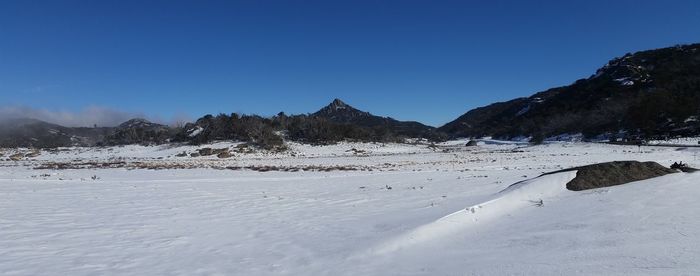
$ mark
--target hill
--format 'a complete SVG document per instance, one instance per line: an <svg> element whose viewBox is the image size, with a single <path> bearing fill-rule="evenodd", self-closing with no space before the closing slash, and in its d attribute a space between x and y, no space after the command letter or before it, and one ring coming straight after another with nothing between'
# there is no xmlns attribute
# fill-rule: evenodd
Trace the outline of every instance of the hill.
<svg viewBox="0 0 700 276"><path fill-rule="evenodd" d="M312 114L314 116L324 118L335 123L351 124L364 127L375 128L383 128L399 136L429 138L438 135L434 127L429 126L413 121L401 121L388 117L377 116L367 112L359 110L345 103L339 99L334 99L329 105Z"/></svg>
<svg viewBox="0 0 700 276"><path fill-rule="evenodd" d="M492 136L502 138L513 138L519 136L547 137L565 134L582 133L585 137L608 136L624 136L628 138L660 138L672 136L687 136L700 134L700 53L700 43L645 51L625 55L610 61L588 78L579 80L570 85L546 90L525 98L519 98L474 109L438 129L453 136L466 137Z"/></svg>
<svg viewBox="0 0 700 276"><path fill-rule="evenodd" d="M45 148L80 146L120 145L133 144L159 144L168 142L175 130L167 126L153 123L143 119L132 119L116 127L66 127L30 118L13 118L0 121L0 147L11 148L22 147Z"/></svg>
<svg viewBox="0 0 700 276"><path fill-rule="evenodd" d="M187 142L195 144L205 143L217 140L233 140L249 142L258 146L269 149L283 147L283 139L312 144L328 144L345 140L371 142L400 142L408 138L424 138L437 141L443 140L448 136L438 132L434 128L415 122L405 122L386 117L375 116L368 112L360 111L336 98L327 106L312 114L287 115L282 112L269 118L253 115L229 114L207 115L192 123L188 124L174 137L174 141Z"/></svg>
<svg viewBox="0 0 700 276"><path fill-rule="evenodd" d="M136 118L123 123L112 130L110 134L105 139L104 144L111 145L142 144L160 144L168 142L174 133L174 130L167 126L151 122L141 118Z"/></svg>
<svg viewBox="0 0 700 276"><path fill-rule="evenodd" d="M94 128L78 127L74 128L57 125L34 119L24 118L13 118L0 121L0 147L34 147L41 148L67 146L91 146L96 144L103 139L111 132L111 128Z"/></svg>

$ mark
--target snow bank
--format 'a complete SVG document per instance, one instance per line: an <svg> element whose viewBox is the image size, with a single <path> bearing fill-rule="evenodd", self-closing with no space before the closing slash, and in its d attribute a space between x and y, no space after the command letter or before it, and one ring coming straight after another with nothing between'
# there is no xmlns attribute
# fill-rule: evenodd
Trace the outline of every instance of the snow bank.
<svg viewBox="0 0 700 276"><path fill-rule="evenodd" d="M507 215L517 215L518 210L531 207L541 207L550 199L562 193L567 193L565 185L576 176L576 170L554 174L541 176L534 179L516 183L494 196L494 198L485 202L471 206L448 215L428 224L419 227L381 245L373 251L378 254L386 254L409 247L458 234L467 234L467 230L472 227L478 227Z"/></svg>

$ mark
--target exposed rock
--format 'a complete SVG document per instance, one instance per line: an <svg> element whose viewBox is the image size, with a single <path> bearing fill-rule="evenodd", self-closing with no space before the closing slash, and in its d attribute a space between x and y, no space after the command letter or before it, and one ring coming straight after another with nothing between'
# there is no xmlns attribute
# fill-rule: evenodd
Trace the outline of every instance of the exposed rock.
<svg viewBox="0 0 700 276"><path fill-rule="evenodd" d="M201 155L199 153L195 152L196 153L192 153L191 152L190 157L200 157Z"/></svg>
<svg viewBox="0 0 700 276"><path fill-rule="evenodd" d="M37 150L33 151L29 153L25 154L25 157L29 158L33 158L41 155L41 151Z"/></svg>
<svg viewBox="0 0 700 276"><path fill-rule="evenodd" d="M236 150L235 151L239 153L245 153L243 154L249 153L253 153L255 152L253 148L248 144L247 143L243 143L236 146Z"/></svg>
<svg viewBox="0 0 700 276"><path fill-rule="evenodd" d="M566 184L566 188L573 191L579 191L604 187L614 186L661 176L675 172L677 171L665 167L655 162L621 161L608 162L590 165L559 171L559 172L576 170L577 174L575 178Z"/></svg>
<svg viewBox="0 0 700 276"><path fill-rule="evenodd" d="M359 118L372 117L374 116L368 112L361 111L350 106L339 99L334 99L329 105L316 112L314 115L326 117L330 119L338 121L347 122L353 121Z"/></svg>
<svg viewBox="0 0 700 276"><path fill-rule="evenodd" d="M229 151L223 151L225 152L221 152L217 154L217 157L220 158L229 158L233 156Z"/></svg>
<svg viewBox="0 0 700 276"><path fill-rule="evenodd" d="M472 147L477 146L477 141L473 140L471 140L465 145L468 147Z"/></svg>
<svg viewBox="0 0 700 276"><path fill-rule="evenodd" d="M175 155L177 157L186 157L187 155L188 154L184 151Z"/></svg>
<svg viewBox="0 0 700 276"><path fill-rule="evenodd" d="M363 155L367 154L367 151L354 148L351 149L346 151L347 152L351 152L355 155Z"/></svg>
<svg viewBox="0 0 700 276"><path fill-rule="evenodd" d="M10 156L9 155L10 160L14 161L18 161L22 159L23 157L24 159L24 154L20 153L15 153L17 154L14 154Z"/></svg>
<svg viewBox="0 0 700 276"><path fill-rule="evenodd" d="M224 152L228 152L229 151L228 148L221 148L217 149L207 148L201 148L203 149L199 149L198 151L201 156L204 156L217 155Z"/></svg>
<svg viewBox="0 0 700 276"><path fill-rule="evenodd" d="M212 148L202 148L198 150L199 155L202 156L208 156L213 154L213 152Z"/></svg>
<svg viewBox="0 0 700 276"><path fill-rule="evenodd" d="M237 145L236 146L237 149L249 148L250 146L246 143L242 143Z"/></svg>

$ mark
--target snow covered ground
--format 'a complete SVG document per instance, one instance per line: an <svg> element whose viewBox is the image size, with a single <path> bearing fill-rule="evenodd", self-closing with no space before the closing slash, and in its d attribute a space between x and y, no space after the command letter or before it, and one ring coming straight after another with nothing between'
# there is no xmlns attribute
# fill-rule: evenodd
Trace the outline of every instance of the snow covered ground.
<svg viewBox="0 0 700 276"><path fill-rule="evenodd" d="M189 154L205 146L156 147L68 148L10 162L9 156L30 150L3 149L0 164L0 275L385 275L696 275L700 274L700 211L700 174L679 173L620 186L577 192L567 191L563 185L576 175L572 171L538 177L542 173L580 165L617 160L655 161L667 166L678 160L700 168L700 148L618 146L587 143L551 143L538 146L492 141L480 142L478 147L464 148L465 141L450 141L433 147L428 145L343 143L330 146L290 145L290 151L282 153L235 153L231 158L175 156L183 151ZM102 169L34 169L52 163L93 163L110 162L120 165ZM157 164L156 168L183 167L188 169L134 169L131 164ZM294 170L254 171L250 167L275 166ZM219 143L205 147L235 149L237 143Z"/></svg>
<svg viewBox="0 0 700 276"><path fill-rule="evenodd" d="M685 137L681 138L674 138L666 140L654 140L647 142L651 145L671 145L692 146L700 146L700 137Z"/></svg>

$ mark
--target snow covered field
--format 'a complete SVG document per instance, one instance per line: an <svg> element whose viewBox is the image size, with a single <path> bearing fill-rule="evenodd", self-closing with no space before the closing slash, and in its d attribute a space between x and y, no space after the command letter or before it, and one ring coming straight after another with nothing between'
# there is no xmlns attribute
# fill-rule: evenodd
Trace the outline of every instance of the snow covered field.
<svg viewBox="0 0 700 276"><path fill-rule="evenodd" d="M700 174L678 173L626 185L578 192L567 191L563 185L576 175L573 171L538 177L542 173L587 164L617 160L655 161L667 166L678 160L700 168L700 148L644 147L581 143L553 143L537 146L490 141L473 148L462 147L466 141L452 141L432 147L425 145L343 143L331 146L292 145L289 153L234 153L232 158L175 156L183 151L189 154L204 146L156 147L75 148L49 152L15 162L5 159L18 150L4 150L0 163L0 275L328 275L660 275L700 275ZM82 169L34 169L56 163L94 164ZM152 164L155 168L184 167L188 169L135 169L131 164ZM216 143L210 148L235 147L236 143ZM110 168L94 169L102 162L116 164ZM275 166L269 171L251 170L264 166Z"/></svg>

